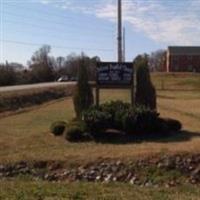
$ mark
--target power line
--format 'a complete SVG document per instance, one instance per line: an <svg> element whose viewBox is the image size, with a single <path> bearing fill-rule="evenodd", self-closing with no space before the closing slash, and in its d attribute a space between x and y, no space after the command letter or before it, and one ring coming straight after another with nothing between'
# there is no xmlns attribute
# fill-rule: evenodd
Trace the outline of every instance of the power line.
<svg viewBox="0 0 200 200"><path fill-rule="evenodd" d="M87 48L74 47L64 46L60 46L56 45L52 44L54 45L49 45L51 46L58 49L72 49L81 50L96 51L102 51L113 52L113 50L111 49L101 49L97 48L99 49ZM45 44L39 43L25 42L13 40L6 40L2 39L4 40L0 40L1 42L10 43L22 45L31 46L41 46Z"/></svg>

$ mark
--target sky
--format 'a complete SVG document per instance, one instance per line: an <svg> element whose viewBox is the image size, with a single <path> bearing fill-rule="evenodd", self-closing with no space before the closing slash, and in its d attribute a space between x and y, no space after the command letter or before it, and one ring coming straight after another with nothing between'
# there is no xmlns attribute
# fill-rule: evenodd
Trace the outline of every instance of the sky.
<svg viewBox="0 0 200 200"><path fill-rule="evenodd" d="M88 56L98 56L104 61L117 61L117 0L0 0L0 62L18 62L25 65L31 57L42 45L47 44L51 46L51 55L56 56L66 56L72 53L79 54L84 51ZM126 61L132 61L137 54L146 53L150 53L159 49L165 49L169 46L175 45L184 46L200 46L200 0L122 0L123 16L123 25L126 30Z"/></svg>

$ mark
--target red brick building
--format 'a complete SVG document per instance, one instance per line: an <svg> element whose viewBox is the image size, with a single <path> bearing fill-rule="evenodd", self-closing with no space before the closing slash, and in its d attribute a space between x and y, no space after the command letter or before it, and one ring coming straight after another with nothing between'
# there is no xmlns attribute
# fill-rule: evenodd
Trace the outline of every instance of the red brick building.
<svg viewBox="0 0 200 200"><path fill-rule="evenodd" d="M166 71L169 72L200 72L200 45L199 47L195 46L186 47L180 46L170 46L167 51L166 66Z"/></svg>

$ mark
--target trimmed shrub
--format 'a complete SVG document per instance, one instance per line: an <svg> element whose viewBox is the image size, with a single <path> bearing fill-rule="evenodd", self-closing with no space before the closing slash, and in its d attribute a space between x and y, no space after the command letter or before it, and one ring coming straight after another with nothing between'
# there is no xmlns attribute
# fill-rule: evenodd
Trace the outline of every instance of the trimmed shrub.
<svg viewBox="0 0 200 200"><path fill-rule="evenodd" d="M159 114L156 112L149 109L145 107L135 107L137 108L130 109L123 117L123 130L128 133L133 133L137 132L139 133L143 133L148 132L146 133L151 133L155 131L159 131L159 122L158 118Z"/></svg>
<svg viewBox="0 0 200 200"><path fill-rule="evenodd" d="M182 125L180 121L173 119L168 118L164 119L164 120L167 126L169 131L180 131L182 129Z"/></svg>
<svg viewBox="0 0 200 200"><path fill-rule="evenodd" d="M123 125L124 121L124 118L128 112L130 110L128 109L118 109L120 110L116 110L114 121L113 125L114 123L114 128L121 130L123 130L124 124Z"/></svg>
<svg viewBox="0 0 200 200"><path fill-rule="evenodd" d="M103 131L108 128L111 128L111 123L112 115L110 113L100 110L100 108L93 106L95 107L92 107L83 113L83 119L86 124L86 125L88 129L92 134L93 135L98 134L98 133Z"/></svg>
<svg viewBox="0 0 200 200"><path fill-rule="evenodd" d="M64 132L67 125L67 123L63 121L59 121L55 122L51 125L50 129L51 133L52 133L56 136L61 136Z"/></svg>
<svg viewBox="0 0 200 200"><path fill-rule="evenodd" d="M76 142L87 141L92 140L92 138L90 134L86 132L86 126L84 122L82 121L74 121L70 123L65 132L65 139L71 142Z"/></svg>
<svg viewBox="0 0 200 200"><path fill-rule="evenodd" d="M135 59L134 64L136 68L136 77L137 81L136 90L136 105L143 106L144 106L153 110L156 110L156 91L151 81L150 74L148 66L148 56L146 55L142 56L139 56Z"/></svg>
<svg viewBox="0 0 200 200"><path fill-rule="evenodd" d="M103 104L99 106L93 106L89 109L83 113L83 120L88 130L95 139L105 139L111 135L107 135L109 129L117 129L128 134L131 136L135 136L144 138L149 138L149 137L153 138L158 136L160 137L165 136L172 131L179 131L181 128L181 124L179 121L171 119L164 119L159 117L159 113L155 110L150 109L149 107L143 106L137 106L133 108L130 104L125 103L118 101L114 102L111 102Z"/></svg>
<svg viewBox="0 0 200 200"><path fill-rule="evenodd" d="M87 127L85 122L81 120L77 120L75 119L71 121L70 121L68 125L68 128L73 127L79 127L83 132L87 131Z"/></svg>
<svg viewBox="0 0 200 200"><path fill-rule="evenodd" d="M155 131L160 131L156 129L158 128L158 118L159 114L157 112L145 107L141 106L142 107L136 107L135 109L136 131L143 132L151 133Z"/></svg>
<svg viewBox="0 0 200 200"><path fill-rule="evenodd" d="M119 101L113 101L105 103L100 106L100 109L102 112L109 113L111 117L110 122L112 127L115 128L120 128L122 127L121 123L121 119L124 113L127 112L128 108L129 110L131 106L129 103L125 103L121 101L117 100Z"/></svg>
<svg viewBox="0 0 200 200"><path fill-rule="evenodd" d="M71 142L76 142L81 141L83 137L83 133L84 133L80 127L76 126L73 126L68 128L66 133L65 136L66 139Z"/></svg>
<svg viewBox="0 0 200 200"><path fill-rule="evenodd" d="M91 87L89 83L88 82L88 73L87 68L84 62L84 58L80 58L80 62L78 76L78 81L75 90L73 98L74 107L76 114L77 118L81 119L83 111L88 109L93 103L94 99L93 100L93 95Z"/></svg>

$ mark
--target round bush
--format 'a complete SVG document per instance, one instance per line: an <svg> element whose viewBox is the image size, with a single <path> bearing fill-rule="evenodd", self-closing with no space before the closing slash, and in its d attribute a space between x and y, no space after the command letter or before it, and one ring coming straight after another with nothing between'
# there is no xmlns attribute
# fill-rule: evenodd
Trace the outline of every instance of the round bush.
<svg viewBox="0 0 200 200"><path fill-rule="evenodd" d="M52 133L56 136L61 136L64 132L67 125L67 123L63 121L59 121L55 122L51 125L50 129L51 133Z"/></svg>
<svg viewBox="0 0 200 200"><path fill-rule="evenodd" d="M73 142L77 142L82 140L83 133L81 129L79 128L81 127L75 126L71 126L73 127L69 127L66 132L65 135L65 137L68 141Z"/></svg>
<svg viewBox="0 0 200 200"><path fill-rule="evenodd" d="M86 130L86 126L84 122L82 121L74 121L70 123L70 124L65 131L65 139L71 142L76 142L87 141L92 139L90 135L91 134L88 134Z"/></svg>
<svg viewBox="0 0 200 200"><path fill-rule="evenodd" d="M85 141L89 141L93 138L90 135L90 134L84 132L79 128L81 127L77 127L73 126L75 127L71 127L66 131L65 135L65 139L71 142L80 142Z"/></svg>
<svg viewBox="0 0 200 200"><path fill-rule="evenodd" d="M96 134L97 133L103 131L108 128L110 128L111 124L111 114L106 112L104 112L94 107L91 108L84 112L83 117L85 123L88 129L92 134Z"/></svg>
<svg viewBox="0 0 200 200"><path fill-rule="evenodd" d="M166 124L167 124L168 130L171 131L180 131L182 129L182 125L180 121L174 119L166 118L168 119L164 119Z"/></svg>

